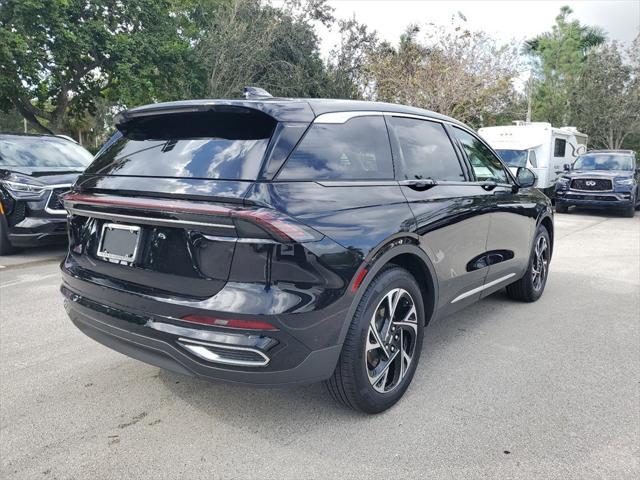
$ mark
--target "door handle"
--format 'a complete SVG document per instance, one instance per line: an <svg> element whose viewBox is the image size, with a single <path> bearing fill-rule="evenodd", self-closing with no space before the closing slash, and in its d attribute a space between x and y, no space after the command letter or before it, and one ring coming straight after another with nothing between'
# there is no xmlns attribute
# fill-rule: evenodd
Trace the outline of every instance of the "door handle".
<svg viewBox="0 0 640 480"><path fill-rule="evenodd" d="M422 191L433 187L438 184L435 180L428 178L430 179L416 179L402 180L398 183L403 186L407 186L412 189Z"/></svg>
<svg viewBox="0 0 640 480"><path fill-rule="evenodd" d="M485 182L481 182L480 185L485 191L491 191L495 189L497 185L497 183L493 181L483 181Z"/></svg>

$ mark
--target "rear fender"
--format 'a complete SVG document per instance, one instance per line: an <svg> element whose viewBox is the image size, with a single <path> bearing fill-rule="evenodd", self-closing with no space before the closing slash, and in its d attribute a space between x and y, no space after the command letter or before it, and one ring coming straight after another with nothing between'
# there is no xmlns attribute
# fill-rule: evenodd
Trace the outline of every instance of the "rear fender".
<svg viewBox="0 0 640 480"><path fill-rule="evenodd" d="M426 269L427 274L430 278L433 291L428 293L433 294L433 306L437 305L439 292L437 279L433 265L426 253L418 247L416 235L399 234L383 245L372 252L363 263L349 286L352 291L355 287L362 270L366 268L366 274L357 288L350 307L347 312L345 325L344 325L340 335L340 345L344 342L352 319L361 300L370 285L380 271L393 262L393 259L403 255L411 255L415 256L417 261L421 261ZM427 314L426 325L435 317L435 308L433 308Z"/></svg>

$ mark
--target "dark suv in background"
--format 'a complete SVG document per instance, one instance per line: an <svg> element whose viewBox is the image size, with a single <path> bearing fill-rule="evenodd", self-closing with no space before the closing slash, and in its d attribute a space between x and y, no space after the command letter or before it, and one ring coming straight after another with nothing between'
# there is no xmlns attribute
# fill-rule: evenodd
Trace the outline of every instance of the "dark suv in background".
<svg viewBox="0 0 640 480"><path fill-rule="evenodd" d="M74 142L62 137L45 135L0 134L0 255L9 254L15 246L32 246L55 241L67 241L66 213L59 199L61 193L68 191L78 176L91 161L93 157L88 151Z"/></svg>
<svg viewBox="0 0 640 480"><path fill-rule="evenodd" d="M565 165L565 173L559 177L556 186L556 210L560 213L566 213L571 206L589 208L611 209L621 211L625 216L633 217L636 209L640 203L640 169L634 152L630 150L593 150L577 157L573 165Z"/></svg>
<svg viewBox="0 0 640 480"><path fill-rule="evenodd" d="M419 361L425 325L433 318L449 314L505 287L512 298L528 302L537 300L544 290L553 246L553 222L549 199L532 187L536 178L529 170L519 169L517 179L473 130L453 119L420 109L389 104L334 100L260 98L244 100L203 100L151 105L123 112L117 120L117 132L63 200L69 214L70 251L62 265L62 289L69 318L88 336L131 357L178 372L234 382L262 385L288 385L324 381L335 399L350 407L376 413L392 406L407 389Z"/></svg>

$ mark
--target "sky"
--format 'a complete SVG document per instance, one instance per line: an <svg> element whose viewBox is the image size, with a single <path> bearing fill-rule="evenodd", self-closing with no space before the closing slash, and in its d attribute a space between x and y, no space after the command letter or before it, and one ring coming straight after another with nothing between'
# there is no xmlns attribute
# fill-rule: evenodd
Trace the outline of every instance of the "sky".
<svg viewBox="0 0 640 480"><path fill-rule="evenodd" d="M446 25L450 23L451 18L459 11L467 18L467 24L471 30L484 30L500 42L521 41L549 30L553 24L561 6L568 5L573 9L574 13L572 17L584 24L603 27L609 38L628 44L640 33L640 0L583 0L579 1L531 0L513 0L509 1L485 0L439 1L433 0L330 0L328 3L335 8L335 15L339 18L349 18L355 14L357 20L376 30L381 38L396 44L408 24L413 23L424 25L431 23ZM339 37L337 32L319 28L318 32L322 40L322 55L327 56L333 45L337 43Z"/></svg>

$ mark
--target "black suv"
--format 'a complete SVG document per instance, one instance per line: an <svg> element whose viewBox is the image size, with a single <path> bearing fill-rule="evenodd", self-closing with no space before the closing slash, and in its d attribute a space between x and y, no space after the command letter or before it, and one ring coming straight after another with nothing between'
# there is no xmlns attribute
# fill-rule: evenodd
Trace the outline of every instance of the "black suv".
<svg viewBox="0 0 640 480"><path fill-rule="evenodd" d="M66 222L66 213L59 199L61 193L68 191L78 176L91 161L93 157L88 151L74 142L65 138L51 135L0 134L0 255L9 254L15 246L32 246L55 241L65 241L67 237Z"/></svg>
<svg viewBox="0 0 640 480"><path fill-rule="evenodd" d="M560 213L566 213L571 206L590 208L613 209L621 211L626 217L633 217L636 209L640 203L640 166L637 162L635 154L632 150L593 150L577 157L573 165L565 165L565 173L559 177L556 186L556 210Z"/></svg>
<svg viewBox="0 0 640 480"><path fill-rule="evenodd" d="M545 286L554 241L551 202L534 187L535 176L523 168L515 178L494 153L473 131L456 120L424 110L390 104L335 100L261 98L257 99L186 101L145 106L122 113L116 121L119 132L106 144L63 201L69 213L70 248L62 268L66 310L77 327L95 340L137 359L178 372L234 382L264 385L288 385L324 381L337 401L365 412L379 412L393 405L405 392L418 365L425 327L429 321L462 308L506 286L509 296L528 303L539 298Z"/></svg>

